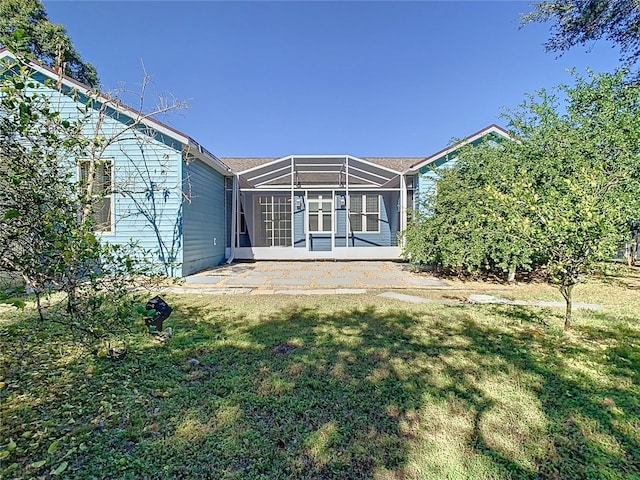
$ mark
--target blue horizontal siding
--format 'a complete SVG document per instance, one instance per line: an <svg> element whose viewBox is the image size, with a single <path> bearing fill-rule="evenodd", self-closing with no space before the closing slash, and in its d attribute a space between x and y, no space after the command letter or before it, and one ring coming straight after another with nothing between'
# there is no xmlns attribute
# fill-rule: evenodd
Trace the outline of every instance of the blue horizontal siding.
<svg viewBox="0 0 640 480"><path fill-rule="evenodd" d="M310 236L310 251L332 251L331 238L331 234L318 234L312 233L308 236Z"/></svg>
<svg viewBox="0 0 640 480"><path fill-rule="evenodd" d="M189 197L184 206L184 249L182 271L183 276L218 265L225 260L225 242L228 226L225 221L225 203L224 176L217 172L200 160L194 160L188 164L184 164L183 169L185 195Z"/></svg>
<svg viewBox="0 0 640 480"><path fill-rule="evenodd" d="M294 207L293 230L294 242L293 240L294 247L306 247L305 220L305 207L306 209L304 194L302 193L296 193L294 196ZM299 201L300 208L297 206Z"/></svg>
<svg viewBox="0 0 640 480"><path fill-rule="evenodd" d="M86 117L82 112L87 98L75 95L66 88L62 92L44 85L45 76L37 73L33 78L40 83L38 92L48 96L51 108L59 112L61 117L73 121L84 118L83 133L90 139L95 135L109 139L117 137L117 141L106 148L101 158L112 162L114 175L114 188L116 192L113 197L113 232L98 234L100 240L121 245L135 240L141 248L149 252L146 258L149 262L157 264L169 275L179 275L182 258L182 225L181 144L154 131L145 131L141 128L126 129L134 120L109 108L101 119L98 111L99 103L89 110ZM82 159L69 159L69 168L77 172L76 162ZM174 266L164 268L168 263Z"/></svg>
<svg viewBox="0 0 640 480"><path fill-rule="evenodd" d="M384 195L380 195L380 199L379 232L368 233L366 232L350 232L348 242L348 247L367 247L390 246L392 245L392 226L390 223L390 217L397 208L396 204L393 204L392 197ZM366 195L376 194L377 192L373 191L361 192ZM397 234L397 228L393 232L395 238Z"/></svg>
<svg viewBox="0 0 640 480"><path fill-rule="evenodd" d="M347 225L346 227L347 212L346 208L338 208L335 212L335 231L336 235L334 240L336 247L342 247L346 246L346 237Z"/></svg>

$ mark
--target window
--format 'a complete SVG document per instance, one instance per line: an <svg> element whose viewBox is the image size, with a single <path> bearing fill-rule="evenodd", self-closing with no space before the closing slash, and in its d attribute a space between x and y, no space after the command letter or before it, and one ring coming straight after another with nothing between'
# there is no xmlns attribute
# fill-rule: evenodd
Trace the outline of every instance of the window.
<svg viewBox="0 0 640 480"><path fill-rule="evenodd" d="M268 195L258 197L258 204L259 208L254 212L256 220L258 221L258 229L255 247L287 247L292 245L291 199L288 195Z"/></svg>
<svg viewBox="0 0 640 480"><path fill-rule="evenodd" d="M316 233L324 233L332 231L332 209L333 202L331 194L325 195L310 196L308 200L308 210L309 232Z"/></svg>
<svg viewBox="0 0 640 480"><path fill-rule="evenodd" d="M92 205L92 218L95 224L94 229L97 232L111 232L113 229L112 219L113 205L112 176L113 172L111 160L97 160L94 162L95 170L95 180L92 189L91 199ZM80 181L83 188L87 188L89 172L91 161L87 160L81 160L79 164Z"/></svg>
<svg viewBox="0 0 640 480"><path fill-rule="evenodd" d="M379 232L379 195L351 195L349 199L349 212L350 228L352 232L364 232L375 233Z"/></svg>

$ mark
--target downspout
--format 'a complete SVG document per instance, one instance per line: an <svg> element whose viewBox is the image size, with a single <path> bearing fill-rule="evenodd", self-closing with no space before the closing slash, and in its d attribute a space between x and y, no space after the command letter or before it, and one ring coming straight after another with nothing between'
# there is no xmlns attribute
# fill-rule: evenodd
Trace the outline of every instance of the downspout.
<svg viewBox="0 0 640 480"><path fill-rule="evenodd" d="M232 189L232 207L231 230L231 236L230 255L225 263L230 264L234 261L236 244L237 240L236 235L238 219L238 175L234 174L233 178Z"/></svg>

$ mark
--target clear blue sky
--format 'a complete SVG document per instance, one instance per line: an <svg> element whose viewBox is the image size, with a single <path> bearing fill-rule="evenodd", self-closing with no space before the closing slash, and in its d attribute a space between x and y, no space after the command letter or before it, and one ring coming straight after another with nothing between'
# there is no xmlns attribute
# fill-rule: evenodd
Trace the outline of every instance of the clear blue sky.
<svg viewBox="0 0 640 480"><path fill-rule="evenodd" d="M548 26L535 24L518 30L519 14L530 10L528 2L331 2L103 1L44 1L50 20L64 25L83 58L96 66L105 91L123 82L134 90L141 79L141 59L154 80L146 101L153 101L154 93L169 93L189 103L189 109L161 120L189 135L218 156L283 156L291 154L349 154L357 156L427 156L448 145L453 137L464 137L492 123L507 125L499 117L502 107L516 107L528 92L572 81L566 69L612 71L618 64L618 50L599 42L588 51L580 46L560 57L544 51L542 44L549 35Z"/></svg>

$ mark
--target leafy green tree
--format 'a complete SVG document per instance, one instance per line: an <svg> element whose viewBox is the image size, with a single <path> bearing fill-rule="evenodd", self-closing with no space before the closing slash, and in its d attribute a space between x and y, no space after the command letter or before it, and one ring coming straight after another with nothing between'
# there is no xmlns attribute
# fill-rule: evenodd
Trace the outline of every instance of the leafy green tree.
<svg viewBox="0 0 640 480"><path fill-rule="evenodd" d="M637 217L640 207L640 88L627 83L620 72L615 75L605 74L576 79L576 85L559 87L556 93L543 91L529 97L521 106L507 114L515 141L503 143L502 148L470 147L460 150L458 164L443 175L435 201L433 216L409 228L405 254L413 258L414 252L421 260L470 269L491 263L502 268L511 262L544 267L550 283L558 286L566 302L565 329L571 326L573 289L592 269L596 262L610 258L629 239L629 220ZM420 236L421 229L435 245L423 253L412 239ZM460 258L462 249L470 246L472 254ZM448 245L452 236L456 242L452 248Z"/></svg>
<svg viewBox="0 0 640 480"><path fill-rule="evenodd" d="M38 0L0 0L0 47L9 47L13 52L23 54L28 53L33 56L35 60L92 87L98 87L99 81L96 70L90 63L83 62L81 57L73 45L64 27L58 24L52 24L48 18L43 4ZM15 32L23 32L15 37Z"/></svg>
<svg viewBox="0 0 640 480"><path fill-rule="evenodd" d="M149 270L137 261L146 255L132 246L109 245L98 241L93 232L91 217L83 219L81 213L88 202L83 187L74 180L75 158L86 158L92 141L83 134L86 118L73 121L61 117L42 85L32 80L29 64L24 59L0 65L0 191L0 271L20 273L29 289L35 296L40 319L61 322L96 338L103 338L116 332L132 318L136 298L130 294L131 285L142 275L149 274ZM0 300L22 306L20 299L4 295ZM44 306L42 300L54 301L54 305Z"/></svg>
<svg viewBox="0 0 640 480"><path fill-rule="evenodd" d="M522 16L522 23L541 22L552 22L552 36L545 44L546 51L564 52L577 45L585 45L603 38L610 41L619 47L621 52L621 60L626 68L631 68L640 58L640 3L636 0L547 0L534 3L534 10Z"/></svg>
<svg viewBox="0 0 640 480"><path fill-rule="evenodd" d="M519 236L511 214L512 206L498 201L486 193L489 186L497 192L503 191L515 174L514 165L502 161L506 149L512 146L508 143L497 144L489 140L476 146L462 147L458 152L458 158L454 165L445 167L438 171L437 193L423 197L421 207L415 214L405 233L406 256L415 262L430 264L458 274L466 273L477 274L489 273L506 274L509 281L513 281L516 269L527 270L533 263L533 252L529 245Z"/></svg>

